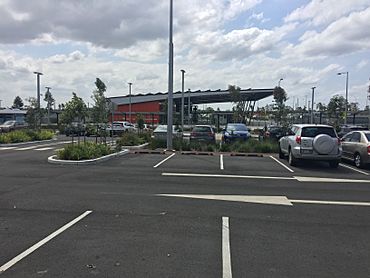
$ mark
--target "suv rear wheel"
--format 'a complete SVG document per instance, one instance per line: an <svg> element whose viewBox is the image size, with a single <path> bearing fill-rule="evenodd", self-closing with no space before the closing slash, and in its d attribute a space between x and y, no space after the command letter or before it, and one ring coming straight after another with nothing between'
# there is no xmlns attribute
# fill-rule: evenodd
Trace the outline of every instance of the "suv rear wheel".
<svg viewBox="0 0 370 278"><path fill-rule="evenodd" d="M330 167L333 168L338 168L339 164L339 161L330 161L329 164Z"/></svg>
<svg viewBox="0 0 370 278"><path fill-rule="evenodd" d="M297 162L297 160L292 153L291 149L289 149L288 156L288 161L289 165L294 166L296 166Z"/></svg>

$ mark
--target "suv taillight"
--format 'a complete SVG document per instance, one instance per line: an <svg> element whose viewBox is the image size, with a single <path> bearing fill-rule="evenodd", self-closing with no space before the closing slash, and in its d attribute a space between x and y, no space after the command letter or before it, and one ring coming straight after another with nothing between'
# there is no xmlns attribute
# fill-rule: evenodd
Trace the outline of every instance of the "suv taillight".
<svg viewBox="0 0 370 278"><path fill-rule="evenodd" d="M367 152L370 156L370 145L368 146L367 147Z"/></svg>
<svg viewBox="0 0 370 278"><path fill-rule="evenodd" d="M301 144L301 136L296 136L295 140L297 144Z"/></svg>
<svg viewBox="0 0 370 278"><path fill-rule="evenodd" d="M341 144L341 139L339 138L337 138L338 141L337 142L338 146L342 145ZM368 148L368 153L369 151L369 146Z"/></svg>

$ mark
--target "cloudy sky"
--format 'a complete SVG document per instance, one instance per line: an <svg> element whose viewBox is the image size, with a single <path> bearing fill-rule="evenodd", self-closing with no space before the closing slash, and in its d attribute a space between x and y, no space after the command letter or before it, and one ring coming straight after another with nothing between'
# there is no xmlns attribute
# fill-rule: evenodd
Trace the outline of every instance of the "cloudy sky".
<svg viewBox="0 0 370 278"><path fill-rule="evenodd" d="M310 99L312 86L316 86L316 101L327 103L334 94L344 94L345 77L336 75L341 71L350 71L349 98L350 102L359 102L362 107L367 103L367 91L370 75L370 0L174 0L175 90L181 90L181 68L186 70L186 88L197 89L226 89L228 84L234 84L244 88L270 88L276 86L280 78L284 79L281 84L289 95L288 105L298 101L300 106L305 104L306 95ZM44 73L41 80L42 92L45 86L50 86L58 104L70 99L71 93L75 92L87 102L92 102L90 96L94 88L95 77L99 77L107 84L107 96L126 95L128 90L127 82L133 82L133 93L163 92L167 90L168 39L168 0L31 0L0 0L0 97L3 106L11 106L15 96L19 95L24 99L36 95L36 79L33 72L40 71ZM260 106L272 102L270 98L260 102Z"/></svg>

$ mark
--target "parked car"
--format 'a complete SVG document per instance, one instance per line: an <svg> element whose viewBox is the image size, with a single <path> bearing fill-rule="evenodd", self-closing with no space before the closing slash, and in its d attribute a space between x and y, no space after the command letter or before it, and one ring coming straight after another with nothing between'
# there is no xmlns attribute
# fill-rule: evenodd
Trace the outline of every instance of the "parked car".
<svg viewBox="0 0 370 278"><path fill-rule="evenodd" d="M167 138L167 125L158 125L154 131L153 132L152 138L160 140L166 140ZM173 138L181 138L182 136L182 132L179 130L174 127L176 126L173 126Z"/></svg>
<svg viewBox="0 0 370 278"><path fill-rule="evenodd" d="M337 168L342 154L342 147L340 139L339 139L335 130L332 126L324 125L302 124L300 125L293 125L288 135L283 137L279 141L279 157L283 158L288 155L288 161L290 165L295 166L299 160L313 160L328 161L331 168Z"/></svg>
<svg viewBox="0 0 370 278"><path fill-rule="evenodd" d="M341 139L342 143L342 150L343 148L342 158L348 160L353 161L356 167L361 168L370 163L370 131L354 131L349 133L348 133Z"/></svg>
<svg viewBox="0 0 370 278"><path fill-rule="evenodd" d="M121 134L125 132L131 132L136 131L136 130L135 126L131 123L126 121L114 121L113 123L113 127L112 129L112 124L110 124L106 127L106 131L110 133L108 134Z"/></svg>
<svg viewBox="0 0 370 278"><path fill-rule="evenodd" d="M196 125L192 130L190 136L190 142L197 141L201 141L210 143L214 143L216 142L215 135L215 130L209 125Z"/></svg>
<svg viewBox="0 0 370 278"><path fill-rule="evenodd" d="M356 125L344 125L340 127L340 131L338 132L338 136L341 138L348 133L352 131L367 130L369 130L365 127Z"/></svg>
<svg viewBox="0 0 370 278"><path fill-rule="evenodd" d="M267 128L263 130L263 139L279 140L281 137L285 136L288 131L289 130L285 127L281 126L268 126Z"/></svg>
<svg viewBox="0 0 370 278"><path fill-rule="evenodd" d="M9 120L0 125L0 132L8 132L19 129L26 128L27 126L27 124L23 122L18 122L15 120Z"/></svg>
<svg viewBox="0 0 370 278"><path fill-rule="evenodd" d="M83 136L85 133L86 129L86 125L81 123L75 123L75 122L71 124L67 126L66 125L65 132L64 130L66 136Z"/></svg>
<svg viewBox="0 0 370 278"><path fill-rule="evenodd" d="M232 141L240 140L244 141L248 140L251 136L250 131L246 125L242 123L228 123L222 133L223 133L222 137L222 141L225 143L234 142Z"/></svg>

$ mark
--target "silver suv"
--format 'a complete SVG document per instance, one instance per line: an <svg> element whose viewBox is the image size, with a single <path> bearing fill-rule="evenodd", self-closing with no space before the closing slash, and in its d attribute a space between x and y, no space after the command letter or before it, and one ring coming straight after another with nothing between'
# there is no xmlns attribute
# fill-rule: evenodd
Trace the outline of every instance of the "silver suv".
<svg viewBox="0 0 370 278"><path fill-rule="evenodd" d="M342 152L341 140L339 139L335 130L332 126L325 125L305 124L300 125L293 125L291 129L286 136L282 137L279 141L279 158L283 158L288 155L288 161L291 166L295 166L298 160L313 160L328 161L331 168L336 168L338 167Z"/></svg>

